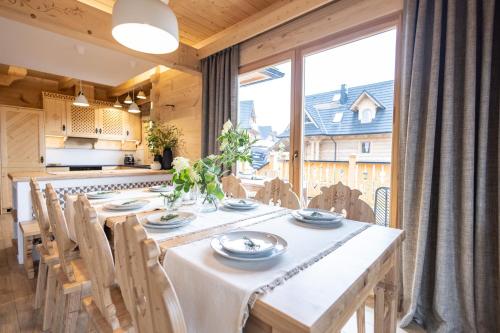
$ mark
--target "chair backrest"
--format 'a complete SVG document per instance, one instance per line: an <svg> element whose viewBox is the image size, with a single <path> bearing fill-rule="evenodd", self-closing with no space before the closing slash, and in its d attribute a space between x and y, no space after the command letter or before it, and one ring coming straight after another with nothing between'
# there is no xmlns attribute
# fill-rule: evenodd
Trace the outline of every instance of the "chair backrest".
<svg viewBox="0 0 500 333"><path fill-rule="evenodd" d="M312 198L308 206L310 208L315 208L327 210L332 210L339 213L346 213L346 218L358 221L373 223L375 222L375 216L372 208L365 202L358 197L363 193L358 190L345 186L340 182L329 187L321 187L321 194L317 195L316 197Z"/></svg>
<svg viewBox="0 0 500 333"><path fill-rule="evenodd" d="M264 187L259 190L256 194L255 199L263 203L268 204L281 205L279 206L294 209L300 209L300 201L297 195L293 191L290 183L285 183L282 179L276 178L270 181L266 181L264 184Z"/></svg>
<svg viewBox="0 0 500 333"><path fill-rule="evenodd" d="M75 224L74 217L75 219L75 209L73 203L73 199L70 198L70 194L66 193L64 195L64 214L67 226L68 232L69 235L72 240L77 239L76 229Z"/></svg>
<svg viewBox="0 0 500 333"><path fill-rule="evenodd" d="M226 196L234 198L243 199L244 199L248 198L248 194L246 190L242 184L240 179L233 175L230 175L222 177L221 181L223 190L226 195Z"/></svg>
<svg viewBox="0 0 500 333"><path fill-rule="evenodd" d="M165 271L159 262L159 256L160 252L158 246L154 240L148 239L145 231L135 215L130 215L125 222L116 224L114 229L115 245L115 264L117 277L127 309L131 314L136 332L167 333L186 333L186 328L181 308L177 296Z"/></svg>
<svg viewBox="0 0 500 333"><path fill-rule="evenodd" d="M113 329L121 328L117 315L116 307L111 296L111 290L115 283L115 274L113 258L110 246L104 231L97 218L96 210L90 204L88 200L85 196L80 194L74 204L74 220L80 253L88 270L90 276L93 301L99 310L101 315Z"/></svg>
<svg viewBox="0 0 500 333"><path fill-rule="evenodd" d="M48 217L47 208L44 196L40 189L38 182L33 178L31 178L30 183L32 204L35 217L39 226L41 236L42 244L44 248L48 253L52 253L53 247L52 234L51 236L50 223Z"/></svg>
<svg viewBox="0 0 500 333"><path fill-rule="evenodd" d="M58 248L59 258L62 269L66 276L69 282L75 282L75 276L70 261L71 261L70 257L76 246L75 242L70 239L64 215L56 193L51 184L46 184L45 192L49 221L52 229L55 234L56 243Z"/></svg>

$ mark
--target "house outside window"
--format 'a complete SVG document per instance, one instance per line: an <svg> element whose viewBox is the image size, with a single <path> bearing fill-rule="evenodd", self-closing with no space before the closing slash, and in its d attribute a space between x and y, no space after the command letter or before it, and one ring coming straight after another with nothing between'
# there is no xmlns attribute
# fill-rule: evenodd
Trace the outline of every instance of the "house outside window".
<svg viewBox="0 0 500 333"><path fill-rule="evenodd" d="M375 110L374 110L370 108L366 108L360 111L360 122L364 124L369 123L375 118Z"/></svg>
<svg viewBox="0 0 500 333"><path fill-rule="evenodd" d="M371 152L371 142L369 141L362 141L361 144L361 154L370 154Z"/></svg>

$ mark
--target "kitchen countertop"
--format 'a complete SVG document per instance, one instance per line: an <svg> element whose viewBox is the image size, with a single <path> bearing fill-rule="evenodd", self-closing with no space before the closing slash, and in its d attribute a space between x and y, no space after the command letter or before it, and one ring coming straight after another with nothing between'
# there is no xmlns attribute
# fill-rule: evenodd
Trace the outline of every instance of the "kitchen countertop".
<svg viewBox="0 0 500 333"><path fill-rule="evenodd" d="M56 164L47 164L46 167L49 168L58 168L79 167L117 167L138 168L150 168L150 165L135 164L131 165L127 164L110 164L94 165L76 164L72 165Z"/></svg>
<svg viewBox="0 0 500 333"><path fill-rule="evenodd" d="M24 182L29 181L32 177L39 181L50 180L73 179L100 178L118 177L158 175L164 175L169 176L166 170L136 169L132 168L130 169L108 170L75 171L47 172L17 172L9 173L8 176L13 182Z"/></svg>

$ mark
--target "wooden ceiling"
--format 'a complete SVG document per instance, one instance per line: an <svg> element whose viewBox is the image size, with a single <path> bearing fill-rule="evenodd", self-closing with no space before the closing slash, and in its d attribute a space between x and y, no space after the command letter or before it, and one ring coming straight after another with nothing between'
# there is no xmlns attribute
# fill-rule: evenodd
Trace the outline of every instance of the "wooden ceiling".
<svg viewBox="0 0 500 333"><path fill-rule="evenodd" d="M182 43L195 47L197 43L253 15L278 1L274 0L254 0L250 1L246 0L170 0L169 5L177 16L179 25L180 35L180 39ZM112 6L116 0L78 0L78 1L97 8L108 13L112 13Z"/></svg>

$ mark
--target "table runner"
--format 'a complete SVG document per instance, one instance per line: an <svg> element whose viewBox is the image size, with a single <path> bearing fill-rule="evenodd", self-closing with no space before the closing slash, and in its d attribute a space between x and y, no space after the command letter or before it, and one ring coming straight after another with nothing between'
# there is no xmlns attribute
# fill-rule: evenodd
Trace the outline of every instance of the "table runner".
<svg viewBox="0 0 500 333"><path fill-rule="evenodd" d="M340 227L332 229L324 229L309 227L295 221L292 216L288 214L241 229L274 233L284 238L288 243L288 250L282 256L263 262L239 262L224 258L214 253L210 246L211 237L167 250L163 264L178 296L188 328L188 332L221 333L241 332L251 308L259 296L271 290L316 262L344 244L349 240L368 228L369 224L347 220Z"/></svg>
<svg viewBox="0 0 500 333"><path fill-rule="evenodd" d="M232 210L222 207L218 211L206 213L199 212L199 205L181 206L178 211L184 211L196 213L196 219L187 225L181 228L166 230L160 230L145 228L149 238L153 239L158 242L164 241L178 236L205 230L216 227L266 215L286 210L280 207L260 204L255 210L241 211ZM90 200L91 205L96 208L99 221L103 226L107 218L119 216L123 216L160 209L164 207L163 198L159 197L158 193L153 194L145 190L135 191L120 192L120 198L97 200ZM145 198L151 202L147 205L137 210L123 211L112 211L104 209L105 204L115 200L127 199L130 198ZM75 230L69 227L73 220L73 212L66 207L65 213L69 230ZM72 240L77 241L74 231L69 233ZM145 222L145 217L139 219L139 222ZM69 200L74 200L77 198L73 196Z"/></svg>

